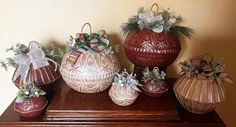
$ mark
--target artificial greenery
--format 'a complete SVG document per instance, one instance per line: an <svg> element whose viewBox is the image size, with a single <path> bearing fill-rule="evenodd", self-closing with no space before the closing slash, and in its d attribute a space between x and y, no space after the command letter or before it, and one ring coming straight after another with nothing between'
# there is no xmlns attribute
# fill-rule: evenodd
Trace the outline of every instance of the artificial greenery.
<svg viewBox="0 0 236 127"><path fill-rule="evenodd" d="M14 54L14 56L12 57L8 57L4 60L1 60L0 62L0 66L4 68L6 70L8 70L8 67L12 67L16 68L17 66L17 65L14 60L15 56L20 55L27 55L28 51L29 53L29 49L26 45L19 43L15 44L17 45L11 47L5 50L8 52L12 51ZM53 46L54 47L42 47L42 48L44 52L46 57L51 59L57 62L60 62L62 60L64 53L65 55L65 50L60 48L57 48Z"/></svg>
<svg viewBox="0 0 236 127"><path fill-rule="evenodd" d="M222 60L218 60L210 56L210 59L206 59L206 58L205 54L203 57L199 57L199 56L189 59L191 60L189 61L180 62L181 70L182 68L181 74L185 74L188 77L196 76L201 79L208 79L213 81L214 79L218 84L222 84L223 81L225 81L229 83L233 83L231 79L229 78L228 74L226 74L224 69L225 67L225 65Z"/></svg>
<svg viewBox="0 0 236 127"><path fill-rule="evenodd" d="M152 30L157 29L159 28L161 33L162 31L167 32L171 32L177 35L178 36L183 35L189 38L191 38L193 33L193 30L189 28L182 26L176 25L181 22L182 22L182 17L180 16L176 17L172 14L170 13L169 9L165 10L162 11L157 14L154 13L156 12L148 11L144 11L144 8L140 8L138 11L137 15L135 15L130 18L129 18L127 23L125 23L121 26L123 34L125 35L131 31L136 30L141 30L145 28L148 29ZM145 14L145 12L147 15L147 13L154 14L150 17L151 16L142 18L142 14L146 15ZM147 18L147 19L152 21L147 21L143 18ZM151 19L155 19L156 17L156 21Z"/></svg>
<svg viewBox="0 0 236 127"><path fill-rule="evenodd" d="M156 83L154 84L159 84L159 85L164 83L166 75L164 71L159 71L159 68L158 67L154 67L152 71L151 72L147 66L143 72L143 75L142 80L144 83L151 82Z"/></svg>
<svg viewBox="0 0 236 127"><path fill-rule="evenodd" d="M46 94L47 93L37 87L36 88L35 84L31 83L26 83L22 85L20 85L18 93L15 101L18 103L20 103L27 99L31 97L38 97L42 96Z"/></svg>
<svg viewBox="0 0 236 127"><path fill-rule="evenodd" d="M124 69L121 73L117 73L114 79L114 82L111 84L115 86L117 85L122 86L128 86L134 90L137 91L141 92L138 88L138 86L142 86L136 78L136 77L135 73L133 76L133 72L130 74L128 73L126 69Z"/></svg>
<svg viewBox="0 0 236 127"><path fill-rule="evenodd" d="M91 53L97 53L102 52L106 54L111 53L113 53L113 50L117 52L119 51L119 45L111 46L106 34L104 30L102 34L96 33L91 33L90 35L86 33L81 33L79 37L74 37L71 35L70 34L69 40L70 41L66 42L66 52L70 52L75 50L80 49L83 51Z"/></svg>

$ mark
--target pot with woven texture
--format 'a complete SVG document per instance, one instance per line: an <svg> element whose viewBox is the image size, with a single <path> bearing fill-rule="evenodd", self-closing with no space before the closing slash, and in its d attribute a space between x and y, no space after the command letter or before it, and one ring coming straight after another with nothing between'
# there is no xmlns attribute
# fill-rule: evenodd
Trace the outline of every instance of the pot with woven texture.
<svg viewBox="0 0 236 127"><path fill-rule="evenodd" d="M182 34L190 38L191 36L192 30L186 27L180 26L175 25L180 22L180 17L176 17L171 14L167 9L161 12L152 11L155 6L159 9L157 4L153 4L151 11L145 11L142 9L138 10L138 14L129 19L128 23L125 23L122 27L123 32L126 36L123 47L127 57L135 66L134 68L138 76L138 80L142 74L141 74L145 67L153 68L157 65L161 70L165 70L177 57L181 49L180 41L178 35Z"/></svg>
<svg viewBox="0 0 236 127"><path fill-rule="evenodd" d="M224 101L226 97L225 92L223 81L226 81L232 83L232 82L229 78L226 73L224 73L222 64L215 61L214 60L210 62L203 59L197 60L193 60L192 58L191 63L185 62L181 63L182 68L183 72L176 82L175 83L173 87L174 92L178 100L183 107L189 111L193 113L202 114L209 112L215 109L218 105Z"/></svg>
<svg viewBox="0 0 236 127"><path fill-rule="evenodd" d="M61 65L60 71L63 78L67 85L73 89L79 92L86 93L96 93L104 90L110 86L116 73L120 70L120 66L115 56L112 52L105 31L100 32L97 34L91 32L91 28L90 24L86 23L82 28L81 33L79 33L75 39L72 39L71 45L72 49L65 54L63 59ZM90 25L90 34L83 33L83 29L85 25Z"/></svg>

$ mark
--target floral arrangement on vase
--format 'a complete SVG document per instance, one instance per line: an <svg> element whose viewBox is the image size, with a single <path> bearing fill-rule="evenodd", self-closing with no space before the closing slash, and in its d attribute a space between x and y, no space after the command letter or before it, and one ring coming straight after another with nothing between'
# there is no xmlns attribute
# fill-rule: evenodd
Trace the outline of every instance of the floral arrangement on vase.
<svg viewBox="0 0 236 127"><path fill-rule="evenodd" d="M46 93L42 90L34 86L36 85L32 83L26 83L22 85L21 84L18 93L18 94L15 100L15 104L14 107L15 111L19 112L21 116L26 117L34 117L39 115L43 110L46 106L48 102L44 96Z"/></svg>
<svg viewBox="0 0 236 127"><path fill-rule="evenodd" d="M142 72L146 67L153 68L156 66L158 66L160 70L165 70L169 64L171 64L177 57L181 49L179 37L183 34L185 37L192 38L193 30L187 27L177 25L182 22L181 16L175 16L171 13L169 9L158 12L158 6L155 2L151 8L151 10L144 10L144 8L140 8L137 15L132 16L127 23L122 24L122 31L126 36L124 46L125 53L128 58L135 66L134 70L137 70L137 74ZM155 6L157 7L157 11L152 11Z"/></svg>
<svg viewBox="0 0 236 127"><path fill-rule="evenodd" d="M70 40L67 44L67 52L64 56L61 66L60 71L63 78L67 85L75 90L79 92L86 93L94 93L102 91L109 87L115 75L120 69L120 65L115 56L109 41L108 36L104 30L101 30L97 33L92 33L91 26L89 23L85 23L81 29L81 33L76 33L76 37L70 36ZM86 25L90 27L90 33L84 33L83 30Z"/></svg>
<svg viewBox="0 0 236 127"><path fill-rule="evenodd" d="M209 112L213 110L221 103L225 100L225 91L223 83L225 82L232 83L234 83L232 81L227 74L226 74L224 69L225 65L223 62L214 58L210 55L206 55L201 56L203 57L198 56L190 59L190 63L189 61L180 62L180 65L182 70L180 74L181 74L177 81L175 83L173 87L175 94L181 105L187 109L189 111L194 113L201 114Z"/></svg>
<svg viewBox="0 0 236 127"><path fill-rule="evenodd" d="M165 82L166 73L163 71L159 71L159 68L158 67L154 67L152 71L150 71L148 67L143 71L143 75L142 82L144 83L142 87L140 88L142 88L144 93L149 96L152 97L158 97L162 95L168 91L168 87L166 81Z"/></svg>
<svg viewBox="0 0 236 127"><path fill-rule="evenodd" d="M123 69L125 70L120 73L121 74L117 73L115 78L114 79L114 83L113 81L112 86L109 91L109 95L114 103L121 106L127 106L132 104L137 98L139 94L139 92L141 92L138 88L138 86L142 86L141 85L135 77L137 77L134 75L133 77L133 73L129 74L126 70L127 69Z"/></svg>
<svg viewBox="0 0 236 127"><path fill-rule="evenodd" d="M58 72L57 66L60 65L53 60L58 60L60 59L62 54L63 54L62 50L54 50L47 48L42 48L42 47L39 43L35 41L31 41L29 44L29 47L23 44L18 43L16 46L12 46L11 48L7 49L8 52L11 51L14 53L14 57L7 57L5 61L1 61L0 64L3 67L7 70L9 66L16 68L12 78L13 82L19 87L20 85L25 83L27 82L31 82L38 86L49 86L46 84L49 84L53 82L59 78L60 76ZM54 64L50 64L50 62L52 63ZM54 59L49 59L52 58Z"/></svg>

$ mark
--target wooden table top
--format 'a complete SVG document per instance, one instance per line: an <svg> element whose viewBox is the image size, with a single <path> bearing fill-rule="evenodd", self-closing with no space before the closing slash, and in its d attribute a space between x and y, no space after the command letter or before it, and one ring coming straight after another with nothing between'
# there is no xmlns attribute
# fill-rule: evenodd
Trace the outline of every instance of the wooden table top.
<svg viewBox="0 0 236 127"><path fill-rule="evenodd" d="M93 94L87 94L79 93L73 90L66 85L63 80L56 84L59 86L55 91L48 94L49 104L47 108L44 113L37 117L33 118L27 118L21 117L18 113L14 111L14 102L7 108L0 118L0 126L58 126L76 126L80 125L87 126L152 126L175 127L188 127L192 126L207 127L223 127L226 125L224 123L215 111L202 115L193 114L187 111L179 105L174 95L172 90L169 90L168 94L162 97L158 98L151 98L141 93L136 101L132 105L125 107L119 106L113 103L108 94L108 90L99 93ZM171 87L176 79L168 79L168 83Z"/></svg>

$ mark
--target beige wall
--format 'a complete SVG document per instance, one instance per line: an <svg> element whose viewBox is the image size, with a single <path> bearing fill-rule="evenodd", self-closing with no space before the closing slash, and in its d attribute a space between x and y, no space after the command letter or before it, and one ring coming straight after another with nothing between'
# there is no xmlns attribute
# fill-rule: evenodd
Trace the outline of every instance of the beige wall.
<svg viewBox="0 0 236 127"><path fill-rule="evenodd" d="M234 82L236 78L236 73L234 65L236 64L235 56L236 44L236 24L235 26L236 18L236 0L0 0L0 55L0 59L2 59L6 56L5 49L13 44L18 42L27 43L32 40L36 40L45 43L52 41L63 43L64 41L68 39L68 35L73 34L80 31L81 26L86 22L90 22L92 24L94 31L101 29L105 29L108 33L112 34L112 39L121 43L123 38L120 34L120 26L122 22L126 22L128 17L136 13L137 9L142 6L149 8L154 2L158 2L161 8L166 8L170 7L175 14L181 14L185 20L183 25L191 27L196 31L193 40L183 40L181 54L174 64L168 69L168 76L176 76L178 71L176 64L181 60L186 59L194 55L198 55L207 52L211 53L218 57L223 57L227 65L226 71L231 75ZM2 69L0 69L1 84L0 87L0 112L3 112L13 99L15 97L17 89L15 87L11 82L12 70L6 72ZM219 106L217 110L228 126L234 127L236 124L235 118L233 112L236 105L236 90L235 85L226 85L228 92L228 98L226 102L220 106ZM126 59L122 59L122 64L128 65Z"/></svg>

